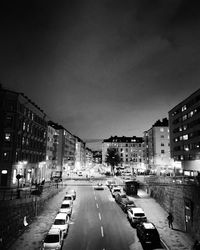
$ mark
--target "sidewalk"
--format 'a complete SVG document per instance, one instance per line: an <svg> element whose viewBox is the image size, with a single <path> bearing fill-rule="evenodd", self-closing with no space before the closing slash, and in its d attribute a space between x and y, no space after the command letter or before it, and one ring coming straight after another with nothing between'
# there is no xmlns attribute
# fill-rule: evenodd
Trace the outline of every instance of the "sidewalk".
<svg viewBox="0 0 200 250"><path fill-rule="evenodd" d="M192 245L194 244L194 240L185 232L179 230L178 226L174 223L174 229L169 228L167 219L168 213L152 198L145 192L142 190L138 190L138 197L128 197L132 200L133 200L136 205L137 206L143 208L148 220L154 223L158 230L162 241L163 241L168 248L170 250L188 250L192 249Z"/></svg>

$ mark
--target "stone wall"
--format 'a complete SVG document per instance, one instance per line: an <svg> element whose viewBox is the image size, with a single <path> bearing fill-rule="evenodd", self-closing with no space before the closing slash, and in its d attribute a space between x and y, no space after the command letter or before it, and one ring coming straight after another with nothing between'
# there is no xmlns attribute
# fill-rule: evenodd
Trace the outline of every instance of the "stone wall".
<svg viewBox="0 0 200 250"><path fill-rule="evenodd" d="M63 187L58 187L60 188L53 188L49 190L49 192L45 194L40 197L32 195L30 198L25 199L21 199L1 201L0 204L0 243L2 240L2 246L0 246L0 249L8 249L9 247L17 237L19 237L25 229L26 228L24 224L24 218L26 215L26 220L28 224L30 224L34 218L36 216L41 213L45 205L51 197L52 197L59 192L62 188Z"/></svg>
<svg viewBox="0 0 200 250"><path fill-rule="evenodd" d="M195 239L200 239L200 200L200 185L170 183L154 182L148 182L144 185L140 186L147 191L150 195L153 198L168 212L172 212L175 223L179 226L179 230L186 231ZM186 222L186 206L189 206L191 210L190 227Z"/></svg>

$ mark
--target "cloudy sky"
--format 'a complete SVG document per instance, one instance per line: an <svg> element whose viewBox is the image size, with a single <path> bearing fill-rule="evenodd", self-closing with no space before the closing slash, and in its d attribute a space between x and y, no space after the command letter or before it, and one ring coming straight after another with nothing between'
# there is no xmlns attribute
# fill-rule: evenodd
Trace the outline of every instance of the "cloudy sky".
<svg viewBox="0 0 200 250"><path fill-rule="evenodd" d="M11 0L0 7L0 81L4 87L19 92L23 92L47 113L50 119L62 125L72 133L84 140L108 138L112 135L125 136L142 136L144 131L150 128L155 121L168 116L168 111L200 87L200 4L195 0L64 0L54 1L50 0L16 1Z"/></svg>

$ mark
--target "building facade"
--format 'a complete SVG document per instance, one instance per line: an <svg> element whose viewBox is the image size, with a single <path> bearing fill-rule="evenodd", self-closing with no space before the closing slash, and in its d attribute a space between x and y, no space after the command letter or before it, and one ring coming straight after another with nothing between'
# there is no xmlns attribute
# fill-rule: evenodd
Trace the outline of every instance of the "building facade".
<svg viewBox="0 0 200 250"><path fill-rule="evenodd" d="M169 128L168 118L164 118L162 121L158 120L149 130L144 132L145 151L144 156L145 154L145 163L149 172L153 173L158 174L170 174L170 176L173 172L173 169L171 165L170 150Z"/></svg>
<svg viewBox="0 0 200 250"><path fill-rule="evenodd" d="M135 137L137 136L129 137L124 137L126 136L120 137L116 136L112 137L112 135L110 138L103 140L102 145L102 163L105 165L106 156L108 147L109 148L116 148L121 159L121 166L126 167L133 169L134 172L138 172L144 171L144 141L142 137Z"/></svg>
<svg viewBox="0 0 200 250"><path fill-rule="evenodd" d="M46 158L47 127L46 113L41 109L26 96L22 93L19 93L5 89L0 86L0 163L0 186L10 187L18 185L22 186L29 185L33 180L42 178L42 166ZM19 183L16 177L20 175Z"/></svg>
<svg viewBox="0 0 200 250"><path fill-rule="evenodd" d="M77 170L81 170L81 169L85 168L86 162L86 143L82 141L79 137L76 137L76 143L75 160L75 169Z"/></svg>
<svg viewBox="0 0 200 250"><path fill-rule="evenodd" d="M174 161L174 167L177 173L188 175L197 175L198 172L200 172L200 89L199 89L169 111L169 120L170 134L171 156Z"/></svg>
<svg viewBox="0 0 200 250"><path fill-rule="evenodd" d="M64 172L69 170L74 167L75 163L75 157L76 139L74 135L73 135L61 125L58 124L51 121L47 123L54 129L53 140L52 163L54 167L55 171L60 171L64 173Z"/></svg>

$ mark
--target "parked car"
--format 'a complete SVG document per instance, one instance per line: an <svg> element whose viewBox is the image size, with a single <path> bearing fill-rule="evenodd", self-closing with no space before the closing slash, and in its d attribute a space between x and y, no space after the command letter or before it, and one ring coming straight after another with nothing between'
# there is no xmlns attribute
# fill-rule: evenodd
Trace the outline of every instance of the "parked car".
<svg viewBox="0 0 200 250"><path fill-rule="evenodd" d="M111 191L111 188L113 185L117 185L116 184L115 180L107 180L106 184Z"/></svg>
<svg viewBox="0 0 200 250"><path fill-rule="evenodd" d="M99 183L93 187L95 188L93 189L98 190L104 190L104 187L102 183Z"/></svg>
<svg viewBox="0 0 200 250"><path fill-rule="evenodd" d="M114 197L116 193L121 193L122 191L121 187L119 186L114 186L111 190L112 196Z"/></svg>
<svg viewBox="0 0 200 250"><path fill-rule="evenodd" d="M116 193L115 197L115 201L120 204L122 201L122 200L127 199L129 198L127 197L126 193Z"/></svg>
<svg viewBox="0 0 200 250"><path fill-rule="evenodd" d="M71 216L72 212L72 202L69 200L64 200L61 205L61 207L59 211L61 213L65 213L69 216Z"/></svg>
<svg viewBox="0 0 200 250"><path fill-rule="evenodd" d="M127 199L123 199L123 200L120 204L121 207L124 212L127 213L127 210L131 208L136 207L135 203L131 200L130 201L127 197Z"/></svg>
<svg viewBox="0 0 200 250"><path fill-rule="evenodd" d="M62 199L65 200L70 200L73 204L73 195L71 194L65 194L64 198Z"/></svg>
<svg viewBox="0 0 200 250"><path fill-rule="evenodd" d="M63 240L63 235L62 230L61 230L58 228L51 228L45 237L45 239L43 241L42 245L41 250L54 249L60 250L62 248Z"/></svg>
<svg viewBox="0 0 200 250"><path fill-rule="evenodd" d="M138 223L143 222L147 222L147 219L144 212L142 208L137 207L133 207L127 210L127 217L130 222L133 226L136 226Z"/></svg>
<svg viewBox="0 0 200 250"><path fill-rule="evenodd" d="M59 230L62 230L64 237L67 233L69 228L69 216L65 213L58 213L56 217L53 225L52 226L53 230L55 228L61 229Z"/></svg>
<svg viewBox="0 0 200 250"><path fill-rule="evenodd" d="M160 237L158 231L153 223L149 222L141 222L136 226L137 234L138 237L141 242L142 243L146 245L157 246L161 245L160 244Z"/></svg>
<svg viewBox="0 0 200 250"><path fill-rule="evenodd" d="M73 200L77 199L76 198L76 191L73 189L71 189L67 191L66 194L69 194L73 196Z"/></svg>

